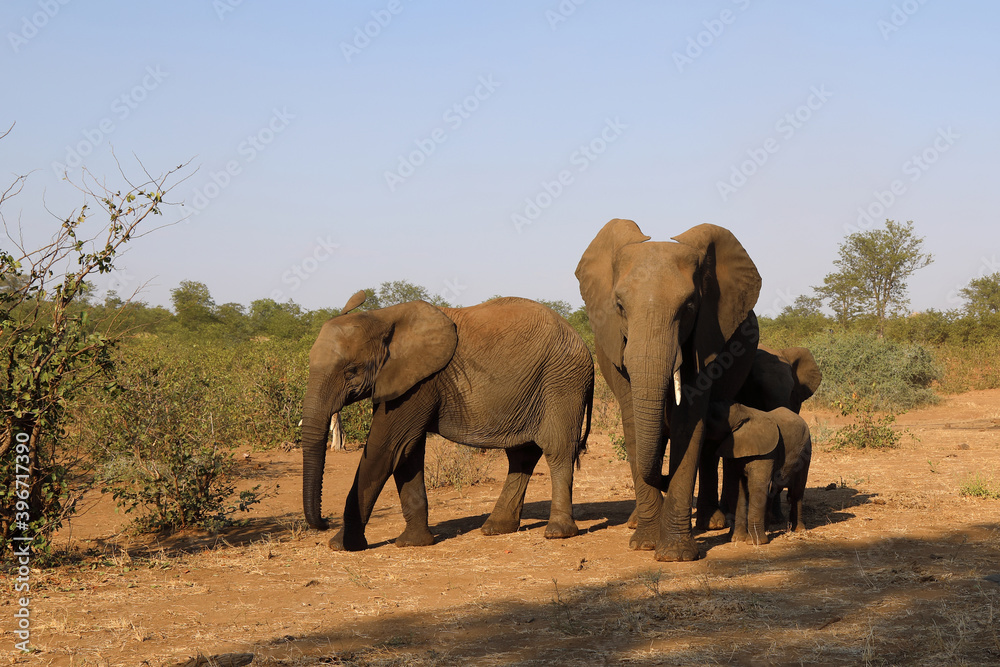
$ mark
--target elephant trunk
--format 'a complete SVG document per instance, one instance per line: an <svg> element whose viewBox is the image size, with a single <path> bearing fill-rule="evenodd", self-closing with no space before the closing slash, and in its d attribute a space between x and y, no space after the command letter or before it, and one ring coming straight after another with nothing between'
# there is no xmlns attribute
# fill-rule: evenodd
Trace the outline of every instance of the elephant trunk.
<svg viewBox="0 0 1000 667"><path fill-rule="evenodd" d="M667 484L662 475L662 466L667 439L665 431L667 420L674 407L680 400L679 374L681 359L680 349L676 347L664 351L648 349L638 346L637 354L632 363L627 363L630 371L636 443L636 465L644 481L651 486L664 490Z"/></svg>
<svg viewBox="0 0 1000 667"><path fill-rule="evenodd" d="M326 454L326 445L331 416L342 407L325 397L319 386L311 378L303 404L303 409L301 433L301 443L303 455L303 508L307 523L313 528L324 530L328 528L328 523L323 519L321 510L323 477Z"/></svg>

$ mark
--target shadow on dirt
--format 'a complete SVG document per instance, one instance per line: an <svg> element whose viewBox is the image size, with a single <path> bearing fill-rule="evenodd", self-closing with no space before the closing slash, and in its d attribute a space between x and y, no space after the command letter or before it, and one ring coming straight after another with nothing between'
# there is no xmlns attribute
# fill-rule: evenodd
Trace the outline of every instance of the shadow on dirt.
<svg viewBox="0 0 1000 667"><path fill-rule="evenodd" d="M427 614L405 603L406 592L389 587L371 591L379 612L352 613L346 622L338 617L316 617L320 628L312 634L267 639L239 649L256 654L255 665L372 664L717 664L862 664L907 664L915 657L952 664L998 664L1000 653L995 609L1000 603L1000 587L989 579L1000 551L1000 525L969 526L960 533L939 532L922 539L892 537L828 542L799 537L779 551L739 544L707 556L712 575L693 573L692 564L656 563L605 583L569 586L554 581L550 597L536 591L534 600L525 600L514 590L502 599L487 598L437 614ZM749 631L741 640L720 644L712 635L721 627L743 627ZM318 584L317 592L336 595L336 584ZM935 627L937 632L913 633L913 627ZM978 539L969 542L967 532L977 533Z"/></svg>

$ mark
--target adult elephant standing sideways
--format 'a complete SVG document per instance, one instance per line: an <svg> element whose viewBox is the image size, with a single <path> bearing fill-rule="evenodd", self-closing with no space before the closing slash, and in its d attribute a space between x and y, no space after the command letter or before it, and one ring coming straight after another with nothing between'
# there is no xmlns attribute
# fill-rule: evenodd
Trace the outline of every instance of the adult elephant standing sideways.
<svg viewBox="0 0 1000 667"><path fill-rule="evenodd" d="M753 309L762 283L756 267L737 239L727 229L707 224L696 226L668 242L650 242L633 221L616 219L606 224L587 248L576 271L594 334L598 363L621 408L626 447L636 490L637 527L630 540L631 549L655 549L657 561L697 560L699 554L691 532L691 501L704 435L705 421L711 399L731 399L742 385L753 362L759 334ZM670 444L668 476L661 475L667 440Z"/></svg>
<svg viewBox="0 0 1000 667"><path fill-rule="evenodd" d="M572 513L573 468L585 446L584 416L589 431L594 375L593 360L582 339L565 320L541 304L524 299L502 298L468 308L439 308L419 300L371 311L346 314L365 300L361 291L349 301L342 314L326 322L310 352L310 374L304 402L302 426L304 514L311 527L325 529L328 523L321 517L321 496L327 426L331 415L351 403L370 397L373 403L372 424L353 485L345 504L343 527L330 542L331 549L358 550L366 548L365 527L385 482L394 477L407 527L395 542L397 546L431 545L424 474L425 435L431 431L460 444L506 450L509 472L494 510L482 528L487 535L517 531L526 489L537 461L545 454L552 477L552 499L546 538L569 537L578 532Z"/></svg>

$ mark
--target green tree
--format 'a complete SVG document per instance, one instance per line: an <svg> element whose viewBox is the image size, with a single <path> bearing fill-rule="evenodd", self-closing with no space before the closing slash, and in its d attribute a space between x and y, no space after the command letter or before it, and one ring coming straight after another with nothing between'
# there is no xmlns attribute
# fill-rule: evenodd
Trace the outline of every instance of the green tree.
<svg viewBox="0 0 1000 667"><path fill-rule="evenodd" d="M839 248L839 258L833 262L838 270L825 276L823 286L814 288L819 296L829 304L836 314L839 322L844 325L857 318L860 312L874 317L879 335L883 332L888 317L905 311L909 303L907 292L908 280L916 270L928 266L933 260L932 254L922 252L924 239L914 235L912 220L902 224L888 219L884 228L849 234Z"/></svg>
<svg viewBox="0 0 1000 667"><path fill-rule="evenodd" d="M252 330L255 335L271 336L290 339L303 337L308 329L308 320L299 305L290 300L284 303L279 303L269 298L252 301L249 317Z"/></svg>
<svg viewBox="0 0 1000 667"><path fill-rule="evenodd" d="M964 307L965 313L971 316L980 317L1000 314L1000 271L992 274L971 280L965 288L961 289L959 293L967 302Z"/></svg>
<svg viewBox="0 0 1000 667"><path fill-rule="evenodd" d="M536 301L550 308L564 318L569 319L573 312L572 306L568 302L561 300L552 301L540 299L536 299Z"/></svg>
<svg viewBox="0 0 1000 667"><path fill-rule="evenodd" d="M115 331L109 326L100 332L89 321L89 311L79 307L87 293L88 277L110 272L121 247L134 237L140 224L152 215L158 215L173 172L122 191L108 190L86 170L76 186L86 198L83 208L64 219L49 243L37 249L26 249L10 234L0 249L0 387L0 533L0 554L9 556L12 544L29 545L34 552L48 552L51 534L72 514L79 487L73 488L74 476L85 472L64 443L66 414L86 388L108 384ZM107 225L95 233L87 232L91 208L99 208L110 218ZM0 197L0 221L4 204L19 193L27 177L21 176Z"/></svg>
<svg viewBox="0 0 1000 667"><path fill-rule="evenodd" d="M405 280L382 282L377 291L373 288L365 288L367 297L363 309L370 310L386 307L416 300L423 300L436 306L445 307L450 307L449 303L438 295L433 295L424 287Z"/></svg>
<svg viewBox="0 0 1000 667"><path fill-rule="evenodd" d="M204 283L188 280L182 280L179 286L171 290L171 301L179 322L186 328L193 329L216 322L215 309L215 303L207 287Z"/></svg>

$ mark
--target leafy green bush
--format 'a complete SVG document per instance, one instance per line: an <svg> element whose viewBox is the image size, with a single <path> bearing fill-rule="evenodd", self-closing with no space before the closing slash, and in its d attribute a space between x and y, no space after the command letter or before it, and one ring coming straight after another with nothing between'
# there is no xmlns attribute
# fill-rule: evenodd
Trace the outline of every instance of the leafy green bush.
<svg viewBox="0 0 1000 667"><path fill-rule="evenodd" d="M365 443L370 430L372 421L372 404L370 399L365 399L344 408L341 412L342 429L345 443Z"/></svg>
<svg viewBox="0 0 1000 667"><path fill-rule="evenodd" d="M837 430L832 437L834 449L850 448L855 449L890 449L898 447L903 435L908 435L913 439L917 439L908 430L898 431L893 428L897 414L892 412L887 412L880 416L876 414L871 400L853 398L847 401L838 401L837 405L843 416L854 416L854 422Z"/></svg>
<svg viewBox="0 0 1000 667"><path fill-rule="evenodd" d="M619 435L616 433L611 433L610 439L616 458L621 461L627 460L627 450L624 436Z"/></svg>
<svg viewBox="0 0 1000 667"><path fill-rule="evenodd" d="M963 496L991 500L1000 500L1000 487L992 479L988 479L977 473L970 476L960 488L959 493Z"/></svg>
<svg viewBox="0 0 1000 667"><path fill-rule="evenodd" d="M225 377L217 373L211 361L232 361L231 355L197 352L183 360L148 342L132 345L116 359L116 385L92 397L93 407L78 424L79 438L92 444L93 452L100 464L98 477L127 515L136 512L135 527L145 531L200 527L216 530L231 522L233 513L244 511L260 500L257 488L235 493L236 465L233 454L238 413L233 395L225 390Z"/></svg>
<svg viewBox="0 0 1000 667"><path fill-rule="evenodd" d="M831 406L852 396L869 401L874 410L907 409L937 402L938 398L929 386L942 375L931 353L921 345L905 344L863 333L821 334L809 340L807 345L816 359L823 373L823 381L815 396L818 402Z"/></svg>

